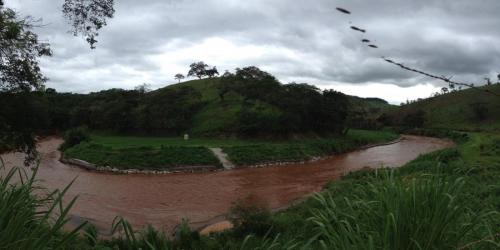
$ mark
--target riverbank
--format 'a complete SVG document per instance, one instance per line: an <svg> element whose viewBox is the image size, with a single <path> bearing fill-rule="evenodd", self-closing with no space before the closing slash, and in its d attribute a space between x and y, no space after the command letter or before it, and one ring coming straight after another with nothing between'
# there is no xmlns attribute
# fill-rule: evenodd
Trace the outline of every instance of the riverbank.
<svg viewBox="0 0 500 250"><path fill-rule="evenodd" d="M183 219L187 219L191 222L202 222L227 213L236 201L251 194L261 203L271 208L280 208L286 206L303 197L322 190L325 184L332 180L336 180L347 173L368 167L391 166L401 166L419 155L451 146L449 141L425 137L411 136L395 144L370 148L337 155L330 158L306 164L292 164L281 167L253 168L236 169L231 171L202 172L198 173L181 173L169 175L119 175L93 172L63 164L59 161L60 153L58 149L62 139L51 138L41 141L38 148L41 158L37 178L48 190L63 189L77 177L63 199L69 203L73 197L78 196L78 200L69 215L71 225L76 226L82 221L87 220L97 227L101 234L108 234L114 218L118 216L124 217L137 229L143 229L149 224L160 230L170 234ZM10 154L2 156L8 166L21 166L24 159L22 154Z"/></svg>
<svg viewBox="0 0 500 250"><path fill-rule="evenodd" d="M128 137L104 136L94 136L92 141L82 143L66 150L62 159L65 163L72 164L91 170L127 174L134 173L161 174L177 172L211 171L221 169L222 164L208 147L220 147L228 156L228 160L238 167L280 165L295 163L303 163L318 160L326 156L342 153L364 146L393 141L399 136L395 132L352 130L344 136L325 138L306 138L284 141L248 141L231 139L227 140L215 139L196 139L188 141L174 138Z"/></svg>
<svg viewBox="0 0 500 250"><path fill-rule="evenodd" d="M316 236L328 237L324 243L330 246L344 243L354 249L369 247L364 239L370 236L373 245L383 248L398 249L407 247L417 243L456 249L497 249L500 242L500 215L498 211L500 204L500 187L497 183L500 179L500 133L476 133L469 135L468 140L461 140L457 147L442 150L421 156L398 169L376 171L368 169L348 174L340 180L330 182L320 196L311 197L280 212L265 215L261 210L250 210L244 218L255 218L233 228L234 224L221 219L213 224L201 228L202 238L196 243L213 250L219 247L252 249L271 245L279 249L296 244L298 250L302 246L307 245L307 249L319 249L321 245L318 240L312 241ZM434 238L430 235L426 236L426 232L435 232L440 234L440 238ZM453 215L447 204L457 207ZM467 223L474 223L473 226L463 231ZM384 204L384 209L369 204ZM436 195L439 188L443 188L442 195ZM462 237L454 237L458 232L463 232ZM385 242L391 234L397 236ZM394 216L389 224L385 219L390 219L390 215ZM437 213L445 220L437 220ZM339 224L327 224L337 220ZM340 238L352 239L346 242ZM419 224L419 228L412 227Z"/></svg>

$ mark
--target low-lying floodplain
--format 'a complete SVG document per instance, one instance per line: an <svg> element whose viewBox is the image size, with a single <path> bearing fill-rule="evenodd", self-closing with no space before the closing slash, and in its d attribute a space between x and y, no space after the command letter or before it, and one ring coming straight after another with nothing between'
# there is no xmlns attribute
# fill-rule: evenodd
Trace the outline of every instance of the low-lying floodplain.
<svg viewBox="0 0 500 250"><path fill-rule="evenodd" d="M91 172L59 163L57 149L62 141L58 139L48 139L40 143L43 156L35 180L14 186L6 185L10 175L3 175L5 199L21 199L33 202L33 206L53 206L46 218L27 211L23 218L11 218L22 224L25 220L45 228L43 237L52 239L38 244L54 246L58 244L75 249L104 249L118 247L125 249L323 249L416 249L423 246L437 246L441 249L494 249L498 246L499 204L497 181L499 177L498 154L500 138L496 134L471 133L458 136L456 147L449 139L435 139L427 137L405 136L398 143L365 149L306 164L294 164L264 168L249 168L209 173L185 173L162 176L138 175L116 175ZM234 228L201 236L196 230L225 220ZM57 188L66 192L36 196L29 190L38 188L41 183L50 190ZM21 154L9 154L2 157L7 167L21 162ZM55 224L43 222L57 215L67 217ZM83 234L71 234L69 229L78 229L84 220L89 222L83 226ZM11 241L22 234L4 234ZM76 175L77 177L68 189L64 189ZM0 229L11 232L10 224ZM34 173L27 173L27 180ZM30 241L22 244L35 244Z"/></svg>
<svg viewBox="0 0 500 250"><path fill-rule="evenodd" d="M275 140L271 141L259 140L224 139L209 139L205 138L184 140L183 138L159 137L141 137L93 135L89 141L78 144L65 150L64 157L82 160L100 166L109 166L110 168L125 169L154 170L171 170L176 169L195 170L200 166L211 166L215 168L221 168L221 164L209 149L214 148L221 148L228 156L229 160L238 166L245 166L263 164L273 164L306 161L317 158L345 152L365 145L389 142L398 138L397 134L391 132L359 130L350 130L346 135L333 137L319 138L303 138L291 140Z"/></svg>

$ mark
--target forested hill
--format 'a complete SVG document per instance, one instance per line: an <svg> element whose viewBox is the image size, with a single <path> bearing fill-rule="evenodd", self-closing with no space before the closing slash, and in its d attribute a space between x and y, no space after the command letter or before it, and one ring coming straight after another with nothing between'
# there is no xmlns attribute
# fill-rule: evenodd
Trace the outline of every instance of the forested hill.
<svg viewBox="0 0 500 250"><path fill-rule="evenodd" d="M496 84L472 89L468 89L441 94L434 97L416 101L406 104L383 115L379 120L388 125L436 128L450 129L472 131L486 130L491 131L500 129L500 84Z"/></svg>
<svg viewBox="0 0 500 250"><path fill-rule="evenodd" d="M389 104L382 100L351 97L332 90L320 90L313 85L303 84L281 84L271 75L254 67L240 68L235 73L218 77L190 81L168 86L154 91L111 89L85 95L81 94L59 93L52 89L46 91L21 94L4 94L0 100L2 116L16 119L16 124L35 124L43 131L62 131L69 128L83 125L95 130L101 130L126 134L177 135L188 133L198 136L272 136L285 137L298 134L332 134L341 133L347 127L354 125L364 126L367 124L354 124L367 120L359 117L380 112Z"/></svg>

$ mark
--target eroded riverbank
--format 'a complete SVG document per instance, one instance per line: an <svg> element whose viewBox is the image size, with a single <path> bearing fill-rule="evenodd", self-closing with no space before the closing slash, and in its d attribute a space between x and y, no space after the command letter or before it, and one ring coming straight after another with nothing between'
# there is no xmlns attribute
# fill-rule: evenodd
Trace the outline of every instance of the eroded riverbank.
<svg viewBox="0 0 500 250"><path fill-rule="evenodd" d="M159 176L135 175L117 175L92 172L69 166L59 162L60 153L57 148L62 141L56 137L42 141L39 146L42 158L38 178L47 189L64 188L73 178L77 177L66 198L70 198L79 195L78 200L71 214L74 223L85 220L89 220L105 233L109 230L115 216L124 216L135 226L139 227L150 224L169 232L185 217L192 222L207 221L227 212L235 200L251 195L271 208L282 207L313 192L320 191L326 182L338 178L347 172L354 171L367 167L378 167L382 165L393 167L401 166L421 154L452 146L452 141L434 138L411 136L404 136L400 142L393 144L364 149L305 164L292 164L276 167L239 169L230 171L186 174L182 173ZM7 166L22 165L23 154L8 154L3 156Z"/></svg>

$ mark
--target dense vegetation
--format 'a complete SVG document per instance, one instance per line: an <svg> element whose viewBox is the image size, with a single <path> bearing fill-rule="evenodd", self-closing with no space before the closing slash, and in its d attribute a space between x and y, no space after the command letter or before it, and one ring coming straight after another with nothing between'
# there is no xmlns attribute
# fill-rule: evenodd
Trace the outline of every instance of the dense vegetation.
<svg viewBox="0 0 500 250"><path fill-rule="evenodd" d="M490 93L483 91L485 90L500 94L500 85L496 84L473 89L468 89L456 91L417 101L403 105L398 109L387 112L379 118L379 121L391 126L418 127L450 129L472 131L476 131L485 130L492 131L500 129L500 98Z"/></svg>
<svg viewBox="0 0 500 250"><path fill-rule="evenodd" d="M339 134L344 130L348 113L348 97L332 90L321 91L312 85L302 84L281 84L273 76L254 67L247 67L236 71L234 75L179 84L150 92L135 90L112 89L86 95L81 94L59 93L52 89L44 91L11 94L7 93L0 93L2 102L0 113L1 117L7 120L20 120L16 125L28 122L35 123L38 131L63 131L73 127L85 125L90 129L118 133L156 135L178 135L188 132L197 135L287 137L293 134L315 133L320 134ZM219 118L226 115L227 120ZM220 97L223 91L224 98Z"/></svg>

